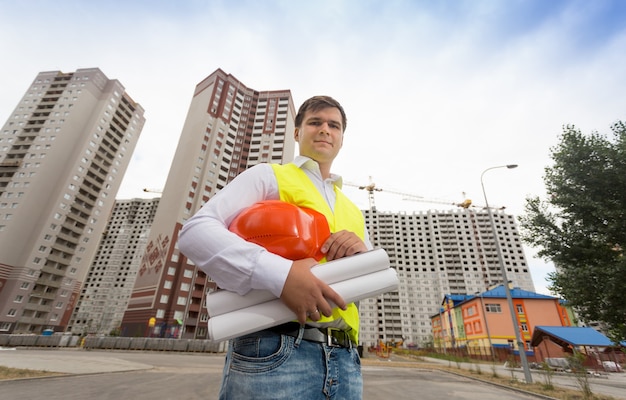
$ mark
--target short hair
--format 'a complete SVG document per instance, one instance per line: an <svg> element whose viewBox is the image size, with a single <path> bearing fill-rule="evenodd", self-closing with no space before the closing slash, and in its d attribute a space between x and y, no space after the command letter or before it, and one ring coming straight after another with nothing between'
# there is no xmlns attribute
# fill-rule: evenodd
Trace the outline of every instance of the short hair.
<svg viewBox="0 0 626 400"><path fill-rule="evenodd" d="M347 123L347 118L344 110L340 103L331 97L329 96L315 96L306 100L300 107L296 115L295 120L295 124L296 128L300 128L302 124L305 115L307 111L311 111L315 112L325 108L336 108L340 111L342 118L342 132L346 131Z"/></svg>

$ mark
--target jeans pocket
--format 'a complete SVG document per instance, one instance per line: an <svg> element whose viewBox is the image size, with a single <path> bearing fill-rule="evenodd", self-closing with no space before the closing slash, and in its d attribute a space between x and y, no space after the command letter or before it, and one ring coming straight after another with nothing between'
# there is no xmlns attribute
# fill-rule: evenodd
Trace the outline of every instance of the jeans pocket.
<svg viewBox="0 0 626 400"><path fill-rule="evenodd" d="M278 334L262 332L234 339L232 356L231 369L237 371L247 373L261 373L273 370L281 365L288 359L292 352L294 345L294 338Z"/></svg>

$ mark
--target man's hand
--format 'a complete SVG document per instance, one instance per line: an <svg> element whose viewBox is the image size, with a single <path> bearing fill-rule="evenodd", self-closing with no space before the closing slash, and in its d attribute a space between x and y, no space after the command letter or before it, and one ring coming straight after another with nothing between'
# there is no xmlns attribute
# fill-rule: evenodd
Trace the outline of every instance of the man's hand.
<svg viewBox="0 0 626 400"><path fill-rule="evenodd" d="M346 310L346 304L342 297L338 294L328 285L320 280L311 272L311 268L318 263L312 258L294 261L286 280L280 297L284 304L296 314L298 321L302 324L306 323L307 318L316 321L320 319L322 315L329 316L332 314L332 307L329 301L333 303L338 307Z"/></svg>
<svg viewBox="0 0 626 400"><path fill-rule="evenodd" d="M326 240L321 249L322 253L325 254L327 261L330 261L363 252L368 250L364 242L354 233L346 230L342 230L334 233Z"/></svg>

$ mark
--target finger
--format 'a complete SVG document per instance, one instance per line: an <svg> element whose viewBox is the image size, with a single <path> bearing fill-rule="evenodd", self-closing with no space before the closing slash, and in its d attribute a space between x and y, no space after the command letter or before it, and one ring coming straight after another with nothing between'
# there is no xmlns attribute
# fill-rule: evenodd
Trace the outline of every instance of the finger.
<svg viewBox="0 0 626 400"><path fill-rule="evenodd" d="M308 313L306 311L302 311L297 313L297 319L300 324L303 325L305 324L308 317Z"/></svg>
<svg viewBox="0 0 626 400"><path fill-rule="evenodd" d="M318 321L320 318L321 320L321 314L319 310L317 309L312 312L307 313L308 318L313 321Z"/></svg>
<svg viewBox="0 0 626 400"><path fill-rule="evenodd" d="M329 238L324 242L322 246L321 251L325 253L328 252L335 242L341 240L342 236L346 234L348 231L343 230L331 234Z"/></svg>
<svg viewBox="0 0 626 400"><path fill-rule="evenodd" d="M330 261L354 254L353 247L357 244L356 240L351 240L347 237L345 237L340 239L333 242L330 247L326 255L327 260Z"/></svg>
<svg viewBox="0 0 626 400"><path fill-rule="evenodd" d="M332 311L333 307L338 307L346 311L347 305L345 301L338 293L328 286L323 292L324 296L324 301L320 305L319 310L327 317L332 315Z"/></svg>
<svg viewBox="0 0 626 400"><path fill-rule="evenodd" d="M327 261L330 261L340 257L338 253L342 246L345 241L349 240L348 233L347 231L340 231L331 235L322 246L322 252L325 253Z"/></svg>

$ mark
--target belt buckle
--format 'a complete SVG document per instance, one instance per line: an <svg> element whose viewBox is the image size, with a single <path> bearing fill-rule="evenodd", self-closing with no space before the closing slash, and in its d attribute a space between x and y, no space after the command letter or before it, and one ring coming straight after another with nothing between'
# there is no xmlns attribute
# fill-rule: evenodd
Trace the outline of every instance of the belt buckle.
<svg viewBox="0 0 626 400"><path fill-rule="evenodd" d="M326 333L327 345L330 347L342 347L334 342L333 339L336 339L332 336L333 328L329 327L326 328Z"/></svg>
<svg viewBox="0 0 626 400"><path fill-rule="evenodd" d="M346 347L351 348L351 341L343 331L339 329L330 327L326 327L326 333L327 345L330 347ZM341 344L338 339L332 335L333 331L335 331L340 332L344 334L344 339L347 339L348 343L347 345Z"/></svg>

